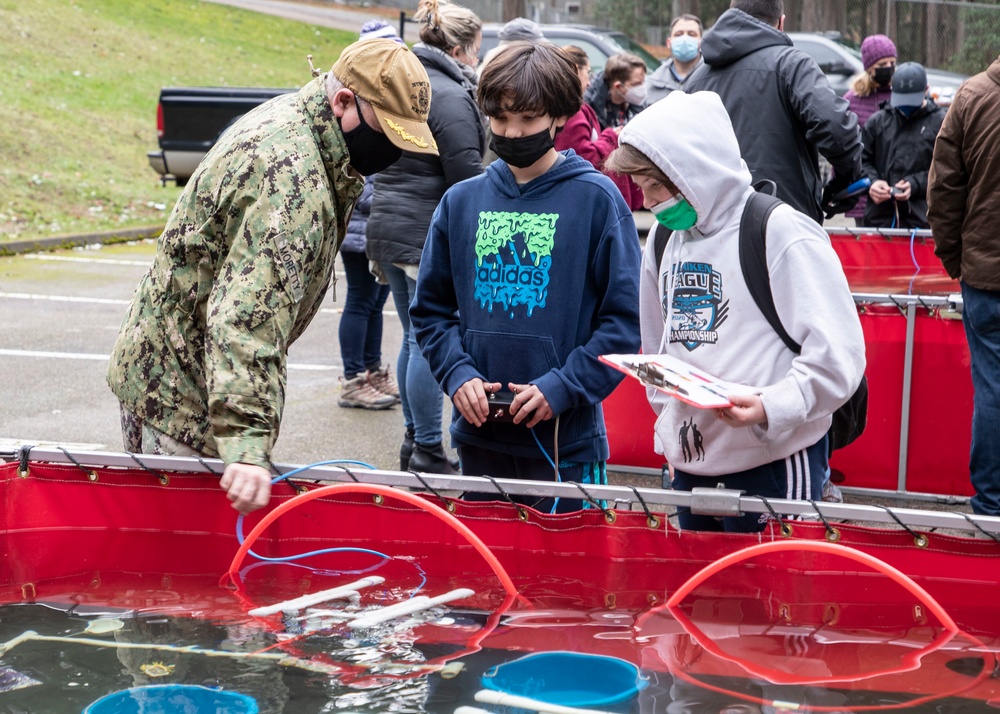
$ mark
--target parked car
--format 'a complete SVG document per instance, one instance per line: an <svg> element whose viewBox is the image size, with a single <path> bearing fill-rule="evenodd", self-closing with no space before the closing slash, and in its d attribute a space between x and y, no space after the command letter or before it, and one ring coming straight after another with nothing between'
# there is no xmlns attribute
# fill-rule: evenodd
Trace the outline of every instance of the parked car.
<svg viewBox="0 0 1000 714"><path fill-rule="evenodd" d="M579 47L587 53L593 71L602 70L609 56L623 52L630 52L639 56L647 65L649 71L656 69L662 62L649 52L640 44L621 32L604 28L582 25L552 24L554 25L540 25L541 31L546 39L560 46L573 45ZM496 23L485 23L482 29L482 43L480 53L480 58L498 45L498 33L504 24Z"/></svg>
<svg viewBox="0 0 1000 714"><path fill-rule="evenodd" d="M834 90L841 96L849 89L854 77L864 70L859 50L842 38L839 33L833 32L806 33L792 32L788 34L795 46L808 54L815 60L829 80ZM956 90L967 77L966 75L934 69L926 68L931 95L940 106L949 106Z"/></svg>

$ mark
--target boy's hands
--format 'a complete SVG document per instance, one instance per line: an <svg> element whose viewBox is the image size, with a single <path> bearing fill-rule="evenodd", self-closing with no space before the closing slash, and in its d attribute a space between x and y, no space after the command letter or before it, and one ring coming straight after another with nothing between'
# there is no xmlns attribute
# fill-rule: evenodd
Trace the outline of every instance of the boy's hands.
<svg viewBox="0 0 1000 714"><path fill-rule="evenodd" d="M743 427L767 423L767 416L760 395L752 394L734 394L727 396L733 406L715 410L720 420L732 427Z"/></svg>
<svg viewBox="0 0 1000 714"><path fill-rule="evenodd" d="M543 420L551 419L554 415L550 406L543 393L534 385L520 385L509 383L508 388L516 394L510 409L515 424L520 424L530 418L525 425L530 429Z"/></svg>
<svg viewBox="0 0 1000 714"><path fill-rule="evenodd" d="M473 378L460 386L453 396L452 401L455 407L467 421L477 427L481 426L485 423L489 410L489 406L487 394L500 390L502 386L500 383L487 383L478 378Z"/></svg>
<svg viewBox="0 0 1000 714"><path fill-rule="evenodd" d="M477 377L466 382L457 390L452 398L453 405L467 421L477 427L481 427L486 422L489 409L488 394L498 391L503 387L500 383L487 383ZM530 429L545 419L551 419L554 415L548 402L543 393L535 385L520 385L509 383L508 388L516 395L509 410L513 418L513 424L523 424Z"/></svg>

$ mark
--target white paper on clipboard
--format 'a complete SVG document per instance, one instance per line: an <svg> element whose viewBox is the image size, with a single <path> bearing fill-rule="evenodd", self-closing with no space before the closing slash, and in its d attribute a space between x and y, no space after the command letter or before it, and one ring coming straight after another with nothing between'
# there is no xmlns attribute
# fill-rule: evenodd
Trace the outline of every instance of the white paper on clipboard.
<svg viewBox="0 0 1000 714"><path fill-rule="evenodd" d="M752 388L722 380L673 356L660 354L649 355L637 354L609 354L599 357L603 362L637 380L645 386L652 387L692 406L705 409L733 406L728 398L729 394L753 394Z"/></svg>

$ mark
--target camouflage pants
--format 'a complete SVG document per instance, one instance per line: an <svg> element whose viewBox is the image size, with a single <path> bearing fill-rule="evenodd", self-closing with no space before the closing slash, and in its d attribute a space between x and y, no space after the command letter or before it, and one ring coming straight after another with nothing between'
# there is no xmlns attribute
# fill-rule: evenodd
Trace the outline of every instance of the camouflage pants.
<svg viewBox="0 0 1000 714"><path fill-rule="evenodd" d="M142 453L162 455L185 456L208 456L176 440L146 423L125 408L124 405L120 405L121 422L125 451L129 453Z"/></svg>

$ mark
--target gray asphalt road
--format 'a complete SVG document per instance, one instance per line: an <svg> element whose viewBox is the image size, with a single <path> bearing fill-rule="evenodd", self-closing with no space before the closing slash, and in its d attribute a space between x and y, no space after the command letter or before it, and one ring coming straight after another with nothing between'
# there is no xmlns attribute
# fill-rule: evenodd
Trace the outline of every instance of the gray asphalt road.
<svg viewBox="0 0 1000 714"><path fill-rule="evenodd" d="M147 243L0 258L0 310L4 324L0 338L0 446L21 443L83 444L102 450L121 450L121 442L117 403L104 379L108 356L125 309L135 287L153 256L153 244ZM337 330L346 286L341 276L335 301L328 295L321 312L291 350L285 417L274 454L276 462L306 463L335 458L353 458L384 468L397 468L398 448L404 430L400 407L381 412L339 408L336 403L342 371ZM394 368L403 332L394 311L385 315L384 357Z"/></svg>

